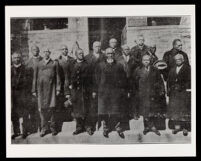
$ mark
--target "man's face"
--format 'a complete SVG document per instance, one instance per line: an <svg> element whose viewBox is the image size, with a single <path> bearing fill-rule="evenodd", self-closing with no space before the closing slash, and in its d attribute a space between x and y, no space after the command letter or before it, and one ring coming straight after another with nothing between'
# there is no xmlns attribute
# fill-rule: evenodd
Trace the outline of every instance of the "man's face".
<svg viewBox="0 0 201 161"><path fill-rule="evenodd" d="M146 55L145 56L144 55L142 59L142 63L145 67L149 66L150 62L150 56Z"/></svg>
<svg viewBox="0 0 201 161"><path fill-rule="evenodd" d="M106 55L107 59L113 59L114 57L114 53L112 49L109 49L106 51Z"/></svg>
<svg viewBox="0 0 201 161"><path fill-rule="evenodd" d="M76 56L78 60L83 60L84 58L84 54L82 50L78 50L76 53Z"/></svg>
<svg viewBox="0 0 201 161"><path fill-rule="evenodd" d="M44 51L44 57L46 60L50 58L50 56L51 52L49 51Z"/></svg>
<svg viewBox="0 0 201 161"><path fill-rule="evenodd" d="M33 56L37 57L39 54L39 48L35 46L31 48L31 53L32 51Z"/></svg>
<svg viewBox="0 0 201 161"><path fill-rule="evenodd" d="M111 39L109 43L109 46L112 48L116 48L117 44L117 40L115 39Z"/></svg>
<svg viewBox="0 0 201 161"><path fill-rule="evenodd" d="M138 37L137 41L137 45L142 46L144 45L144 38L142 37Z"/></svg>
<svg viewBox="0 0 201 161"><path fill-rule="evenodd" d="M181 41L177 41L174 46L174 48L180 51L182 50L182 45Z"/></svg>
<svg viewBox="0 0 201 161"><path fill-rule="evenodd" d="M128 56L130 52L130 51L129 47L124 47L123 50L124 55Z"/></svg>
<svg viewBox="0 0 201 161"><path fill-rule="evenodd" d="M20 64L21 62L21 55L19 54L13 54L12 59L13 59L13 63L16 65Z"/></svg>
<svg viewBox="0 0 201 161"><path fill-rule="evenodd" d="M150 52L153 54L155 54L156 50L156 45L152 45L154 46L150 46Z"/></svg>
<svg viewBox="0 0 201 161"><path fill-rule="evenodd" d="M69 55L68 54L68 48L65 46L64 46L60 49L62 50L62 54L65 56Z"/></svg>
<svg viewBox="0 0 201 161"><path fill-rule="evenodd" d="M183 64L184 60L184 58L180 55L176 55L175 58L176 65L179 66Z"/></svg>
<svg viewBox="0 0 201 161"><path fill-rule="evenodd" d="M93 45L93 49L95 53L100 53L101 49L101 47L100 43L96 43Z"/></svg>

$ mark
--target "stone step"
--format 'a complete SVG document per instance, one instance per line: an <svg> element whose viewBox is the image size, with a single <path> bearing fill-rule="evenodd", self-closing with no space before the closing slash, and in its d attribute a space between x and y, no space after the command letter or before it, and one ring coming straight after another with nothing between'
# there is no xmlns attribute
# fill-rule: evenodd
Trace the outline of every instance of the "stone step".
<svg viewBox="0 0 201 161"><path fill-rule="evenodd" d="M118 136L117 132L114 131L109 134L109 138L105 138L102 134L103 131L102 126L99 130L95 131L94 135L90 136L85 132L75 136L73 135L72 134L75 129L75 121L69 122L64 122L62 127L62 131L56 136L52 136L50 133L42 138L39 135L39 133L32 134L27 137L26 139L22 139L19 137L12 141L13 144L129 144L150 143L190 143L191 141L191 134L190 132L188 136L183 136L182 132L177 133L179 134L173 135L171 131L171 130L167 128L166 130L161 130L161 136L158 136L152 132L148 133L147 135L143 135L142 130L143 132L143 124L142 117L138 120L131 120L130 123L130 130L124 132L125 136L124 140ZM167 119L166 123L166 125L168 121Z"/></svg>

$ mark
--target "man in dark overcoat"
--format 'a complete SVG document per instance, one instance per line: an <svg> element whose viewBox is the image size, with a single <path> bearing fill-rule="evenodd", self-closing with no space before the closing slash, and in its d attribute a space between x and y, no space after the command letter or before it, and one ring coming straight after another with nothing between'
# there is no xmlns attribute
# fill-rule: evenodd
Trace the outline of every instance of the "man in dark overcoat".
<svg viewBox="0 0 201 161"><path fill-rule="evenodd" d="M73 135L76 135L86 131L91 135L91 130L85 123L86 118L89 111L89 106L90 86L91 79L90 75L90 71L89 66L87 62L84 58L84 53L82 49L77 49L75 53L76 57L76 59L74 62L73 68L71 72L71 86L70 84L71 92L71 100L73 108L73 115L76 121L76 129L73 133Z"/></svg>
<svg viewBox="0 0 201 161"><path fill-rule="evenodd" d="M142 56L143 55L149 50L149 47L148 46L144 44L145 40L143 35L138 35L137 38L137 40L135 41L137 45L131 48L131 56L135 58L134 59L137 65L140 66L141 62Z"/></svg>
<svg viewBox="0 0 201 161"><path fill-rule="evenodd" d="M98 64L103 61L105 60L105 56L101 51L101 42L97 41L96 40L93 44L93 53L91 53L85 56L85 59L89 65L90 73L91 79L90 77L91 82L90 83L91 85L89 89L90 89L90 93L91 93L89 97L90 104L89 105L89 112L86 118L85 123L88 127L89 128L88 133L92 135L94 132L96 128L96 124L98 120L97 121L98 117L97 115L98 107L98 99L97 97L93 98L92 93L94 88L96 88L96 86L95 81L93 81L95 78L95 70Z"/></svg>
<svg viewBox="0 0 201 161"><path fill-rule="evenodd" d="M130 50L129 46L125 44L125 45L122 46L122 56L119 57L118 62L123 66L125 74L126 74L126 78L125 83L126 83L125 87L126 89L125 98L123 102L122 100L122 108L125 109L125 119L123 120L125 127L126 125L128 129L129 127L129 118L133 118L133 115L132 116L131 113L133 114L132 110L132 103L130 97L131 99L131 94L132 90L131 85L131 75L135 69L136 68L136 64L133 57L130 56ZM136 116L135 114L134 117ZM135 113L136 111L133 113Z"/></svg>
<svg viewBox="0 0 201 161"><path fill-rule="evenodd" d="M45 49L44 52L44 57L42 61L40 61L34 69L34 75L33 79L32 94L37 97L38 101L38 109L40 113L41 125L42 129L40 135L42 137L49 133L50 129L52 133L52 135L57 135L58 131L57 132L56 127L55 112L57 107L56 100L57 102L57 97L60 93L61 88L60 81L59 71L58 66L58 62L51 59L50 56L51 53L49 49ZM50 128L49 125L49 120L50 122Z"/></svg>
<svg viewBox="0 0 201 161"><path fill-rule="evenodd" d="M28 72L25 67L23 63L22 65L21 58L21 53L16 52L12 54L12 58L11 75L11 117L13 128L14 135L13 133L12 138L13 139L20 135L20 124L19 120L22 116L23 120L22 127L22 138L26 138L28 134L28 124L27 126L28 120L28 112L29 110L26 104L26 96L25 98L27 91L27 82L26 82L28 77L27 76Z"/></svg>
<svg viewBox="0 0 201 161"><path fill-rule="evenodd" d="M161 117L161 111L160 102L159 98L163 95L165 94L165 88L162 79L158 70L158 69L150 65L151 59L150 55L146 54L142 56L142 66L138 67L135 71L133 77L133 90L135 97L134 97L136 102L138 102L139 110L139 114L143 116L144 126L144 132L143 130L144 135L151 131L157 134L158 135L160 135L160 133L156 127L156 123L157 119Z"/></svg>
<svg viewBox="0 0 201 161"><path fill-rule="evenodd" d="M184 136L188 135L188 127L190 123L189 123L191 119L191 107L190 102L191 102L190 98L191 94L190 92L191 86L191 69L189 64L188 66L185 62L184 56L183 56L182 52L178 52L178 54L174 57L176 64L176 66L171 69L168 76L167 83L167 87L169 98L168 115L170 120L173 120L174 122L173 134L175 134L179 132L179 131L183 131Z"/></svg>
<svg viewBox="0 0 201 161"><path fill-rule="evenodd" d="M57 58L59 65L59 72L61 83L61 92L58 98L58 106L60 107L58 113L58 120L61 124L62 126L62 122L66 120L72 120L72 115L71 117L72 109L70 108L64 108L64 102L70 99L70 91L69 87L71 83L70 84L71 77L71 73L73 66L73 64L75 60L70 55L69 57L68 48L66 45L62 45L61 48L61 55L59 55L58 60Z"/></svg>
<svg viewBox="0 0 201 161"><path fill-rule="evenodd" d="M188 65L189 65L189 61L188 56L185 52L182 51L182 43L180 39L175 39L172 44L173 46L174 47L170 50L164 53L163 60L167 63L167 67L166 70L163 71L163 75L165 82L167 79L168 75L171 68L175 66L175 62L174 57L179 51L181 55L182 54L184 58L184 63Z"/></svg>
<svg viewBox="0 0 201 161"><path fill-rule="evenodd" d="M95 80L97 85L97 89L93 92L94 97L98 92L98 113L99 119L103 121L103 133L104 137L108 137L109 132L115 129L118 133L121 138L124 138L124 135L123 130L121 126L121 120L123 116L122 114L122 110L123 110L121 106L122 101L125 96L125 87L126 75L124 71L123 66L114 59L114 53L112 48L107 48L106 51L106 55L107 59L104 61L98 64L98 65L95 72Z"/></svg>

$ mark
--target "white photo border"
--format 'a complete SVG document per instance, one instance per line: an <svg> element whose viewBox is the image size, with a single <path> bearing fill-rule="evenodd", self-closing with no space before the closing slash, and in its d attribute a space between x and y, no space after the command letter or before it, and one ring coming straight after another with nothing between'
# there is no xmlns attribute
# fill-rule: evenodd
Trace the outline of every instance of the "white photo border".
<svg viewBox="0 0 201 161"><path fill-rule="evenodd" d="M6 152L7 152L6 156L10 158L15 157L141 157L164 156L196 156L196 80L195 82L196 74L195 35L195 5L114 5L97 5L92 5L88 6L83 6L5 6L5 23L6 35L5 39L6 45L6 54L5 58L6 64ZM17 145L11 144L11 107L11 79L10 81L11 76L10 67L11 61L10 54L11 50L10 37L10 18L15 17L65 17L91 17L108 16L112 17L119 16L145 16L150 15L165 16L182 15L191 15L191 54L192 76L192 95L191 99L192 117L192 121L191 144L150 144L106 145L98 145L76 144L41 144Z"/></svg>

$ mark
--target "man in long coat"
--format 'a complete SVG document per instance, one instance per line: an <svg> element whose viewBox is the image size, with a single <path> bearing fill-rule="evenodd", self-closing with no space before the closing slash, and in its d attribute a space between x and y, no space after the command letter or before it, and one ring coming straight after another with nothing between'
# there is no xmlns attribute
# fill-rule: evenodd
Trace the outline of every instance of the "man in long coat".
<svg viewBox="0 0 201 161"><path fill-rule="evenodd" d="M106 55L107 59L99 64L98 65L95 72L95 80L97 85L97 89L93 92L94 97L98 92L98 115L101 121L102 119L103 121L103 129L104 129L103 133L104 137L108 137L109 132L115 129L118 133L121 138L124 138L124 135L123 130L121 126L122 113L122 109L121 105L122 101L125 96L125 85L126 75L124 71L123 66L117 62L114 58L114 53L112 48L107 48L106 51Z"/></svg>
<svg viewBox="0 0 201 161"><path fill-rule="evenodd" d="M172 44L173 46L174 47L170 50L164 53L163 60L167 63L167 67L166 70L163 71L163 75L165 82L167 79L168 75L171 68L175 66L175 62L174 57L179 51L181 55L182 54L184 58L184 63L188 65L189 65L189 61L188 57L186 53L182 51L182 43L180 39L175 39Z"/></svg>
<svg viewBox="0 0 201 161"><path fill-rule="evenodd" d="M160 118L161 114L160 102L159 97L165 94L165 90L163 82L159 72L158 69L157 69L150 65L151 58L150 55L145 54L142 58L142 66L138 67L135 71L133 77L133 91L135 95L135 101L138 101L139 109L139 114L143 116L144 124L144 132L143 130L144 135L151 131L157 134L158 136L161 133L157 130L156 125L157 118Z"/></svg>
<svg viewBox="0 0 201 161"><path fill-rule="evenodd" d="M39 55L40 51L38 46L34 45L31 48L32 57L25 63L26 67L29 72L28 76L27 83L29 86L27 87L29 92L26 94L27 100L27 104L26 102L28 109L29 107L29 117L30 115L29 124L30 122L29 132L34 133L38 131L38 127L40 130L40 118L37 106L37 99L34 97L33 97L31 92L32 88L33 74L34 68L42 59L43 58Z"/></svg>
<svg viewBox="0 0 201 161"><path fill-rule="evenodd" d="M25 98L27 91L27 82L26 82L28 77L27 76L28 72L23 64L22 65L21 58L21 54L16 52L12 54L12 58L11 75L11 118L13 126L13 130L14 134L12 135L12 139L20 135L20 124L19 120L22 116L23 120L22 127L22 138L26 138L28 134L28 124L27 126L28 118L28 112L29 110L27 106L26 105L26 96Z"/></svg>
<svg viewBox="0 0 201 161"><path fill-rule="evenodd" d="M136 64L133 57L130 56L130 50L129 46L125 44L125 45L122 46L122 56L119 57L118 62L123 66L125 74L126 74L126 78L125 82L126 84L125 89L126 87L126 93L124 101L122 101L122 106L125 110L125 117L124 124L129 130L129 117L132 118L133 116L131 115L132 111L132 103L130 97L131 99L131 94L132 90L131 85L131 75L135 69L136 68ZM133 112L136 113L136 112L137 111ZM134 117L136 116L135 114Z"/></svg>
<svg viewBox="0 0 201 161"><path fill-rule="evenodd" d="M84 54L82 49L77 49L75 53L76 57L76 59L74 62L73 68L71 72L71 86L70 84L71 92L71 100L73 107L73 115L76 121L76 129L73 133L73 135L76 135L81 133L85 131L86 130L91 136L91 131L87 131L90 130L92 130L88 128L85 123L86 118L89 111L89 106L90 86L90 78L91 80L89 66L85 59L84 58Z"/></svg>
<svg viewBox="0 0 201 161"><path fill-rule="evenodd" d="M89 131L88 129L89 134L93 134L96 128L96 124L98 120L97 121L98 117L97 115L98 107L98 101L97 97L93 98L92 95L93 89L97 87L96 86L95 81L93 81L95 78L95 70L98 64L103 61L105 60L105 56L101 51L101 42L97 41L96 40L93 44L93 53L91 53L85 56L85 59L89 65L90 73L91 78L89 79L91 80L90 85L91 83L90 89L90 93L91 93L89 97L90 104L89 105L89 112L86 119L86 125L88 125Z"/></svg>
<svg viewBox="0 0 201 161"><path fill-rule="evenodd" d="M71 73L73 66L74 60L75 59L70 56L69 57L68 48L66 45L62 45L61 48L61 54L58 58L59 67L59 71L61 83L61 92L59 97L58 98L58 105L60 108L59 113L61 114L57 116L60 118L58 118L62 126L62 122L66 120L72 120L71 112L72 112L71 108L64 108L64 102L68 100L69 100L70 96L70 91L69 87L71 83L70 84L71 77ZM63 118L63 115L65 115L66 118Z"/></svg>
<svg viewBox="0 0 201 161"><path fill-rule="evenodd" d="M171 69L168 76L167 85L169 100L168 115L170 119L174 121L174 127L172 132L175 134L183 130L183 135L188 135L188 131L190 123L191 117L191 107L190 102L191 102L190 98L191 92L190 94L191 84L191 70L190 65L185 64L184 56L181 52L177 52L179 53L173 58L175 58L176 66Z"/></svg>
<svg viewBox="0 0 201 161"><path fill-rule="evenodd" d="M143 35L138 35L137 38L136 43L137 45L131 48L131 56L133 56L135 61L136 62L139 67L141 63L142 55L144 55L149 49L149 47L148 46L144 44L145 40Z"/></svg>
<svg viewBox="0 0 201 161"><path fill-rule="evenodd" d="M38 102L38 109L40 113L41 125L42 129L40 135L41 137L45 136L51 129L52 135L57 135L58 131L56 129L55 112L57 105L56 103L57 97L60 93L61 88L60 83L60 78L58 68L58 62L51 59L50 56L51 53L49 49L45 49L47 50L44 50L44 56L43 60L39 62L37 66L35 66L34 71L33 83L32 92L34 96L37 96ZM50 121L50 129L49 126L48 121Z"/></svg>

